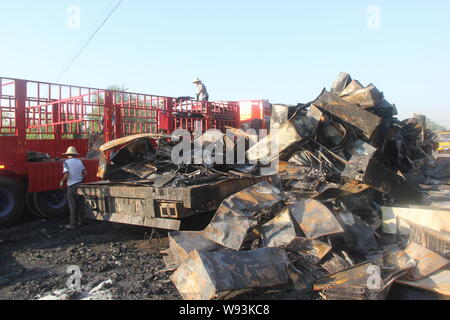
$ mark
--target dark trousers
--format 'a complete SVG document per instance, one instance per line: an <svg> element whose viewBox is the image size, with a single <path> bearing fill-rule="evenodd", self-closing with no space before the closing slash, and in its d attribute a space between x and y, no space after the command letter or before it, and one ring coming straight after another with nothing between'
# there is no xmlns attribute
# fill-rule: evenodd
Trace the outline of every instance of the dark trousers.
<svg viewBox="0 0 450 320"><path fill-rule="evenodd" d="M81 224L84 222L83 219L84 212L83 208L84 208L83 202L81 198L76 192L76 185L73 186L69 187L68 186L67 193L68 203L70 214L70 225L72 226L76 226L77 224Z"/></svg>

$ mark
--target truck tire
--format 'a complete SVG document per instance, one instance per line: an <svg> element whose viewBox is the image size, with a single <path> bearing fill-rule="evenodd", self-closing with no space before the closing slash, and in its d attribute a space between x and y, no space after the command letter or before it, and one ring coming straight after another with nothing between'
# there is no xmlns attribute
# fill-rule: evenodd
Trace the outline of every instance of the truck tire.
<svg viewBox="0 0 450 320"><path fill-rule="evenodd" d="M0 177L0 227L4 227L9 226L15 223L22 216L24 205L24 192L21 187L19 183L15 182L15 181L5 177Z"/></svg>
<svg viewBox="0 0 450 320"><path fill-rule="evenodd" d="M68 215L68 205L67 201L66 190L54 190L56 191L40 192L34 193L34 197L33 201L35 209L44 217L50 219L58 218L63 217Z"/></svg>
<svg viewBox="0 0 450 320"><path fill-rule="evenodd" d="M27 192L26 195L26 202L28 210L33 216L40 219L44 218L46 217L41 214L40 214L36 207L34 203L34 193Z"/></svg>

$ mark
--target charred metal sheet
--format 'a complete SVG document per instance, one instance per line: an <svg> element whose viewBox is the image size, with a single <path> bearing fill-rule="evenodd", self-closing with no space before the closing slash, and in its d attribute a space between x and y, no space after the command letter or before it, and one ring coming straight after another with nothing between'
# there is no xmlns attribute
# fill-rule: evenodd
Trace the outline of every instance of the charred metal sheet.
<svg viewBox="0 0 450 320"><path fill-rule="evenodd" d="M386 194L391 197L400 202L415 203L420 202L420 195L417 188L409 184L401 177L392 171L383 164L374 158L369 156L353 156L343 172L342 173L342 177L348 181L356 181L368 185L376 190Z"/></svg>
<svg viewBox="0 0 450 320"><path fill-rule="evenodd" d="M416 267L411 270L409 275L411 280L419 280L426 277L431 274L443 268L448 265L449 261L436 253L418 244L414 243L410 243L406 249L405 248L405 253L415 260L417 263Z"/></svg>
<svg viewBox="0 0 450 320"><path fill-rule="evenodd" d="M350 182L343 185L333 184L328 184L319 190L320 193L313 198L319 200L323 200L348 196L353 194L357 194L369 190L370 188L369 186L355 182Z"/></svg>
<svg viewBox="0 0 450 320"><path fill-rule="evenodd" d="M405 174L405 177L408 183L409 183L412 185L417 186L422 183L425 182L426 178L421 169L415 169L417 170L413 170Z"/></svg>
<svg viewBox="0 0 450 320"><path fill-rule="evenodd" d="M316 258L318 262L322 260L331 251L332 247L325 243L317 240L314 240L298 237L290 242L289 246L290 250L294 249L299 252L303 252Z"/></svg>
<svg viewBox="0 0 450 320"><path fill-rule="evenodd" d="M157 168L149 164L145 163L140 163L129 166L128 166L122 169L123 170L127 172L135 175L142 179L145 179L156 172Z"/></svg>
<svg viewBox="0 0 450 320"><path fill-rule="evenodd" d="M361 140L358 140L353 142L346 145L346 151L352 155L369 156L373 155L377 150L376 148L369 144Z"/></svg>
<svg viewBox="0 0 450 320"><path fill-rule="evenodd" d="M328 125L322 129L321 133L323 138L334 146L339 146L343 141L347 133L346 129L343 126L336 123L331 123L333 124Z"/></svg>
<svg viewBox="0 0 450 320"><path fill-rule="evenodd" d="M342 99L351 103L359 106L363 108L372 108L376 106L381 102L384 97L382 93L372 84L368 86L368 87L354 91L345 95L341 95Z"/></svg>
<svg viewBox="0 0 450 320"><path fill-rule="evenodd" d="M257 223L255 215L258 211L265 210L270 210L278 205L284 199L280 191L269 183L265 181L237 193L226 199L218 209L215 216L208 227L204 230L204 236L209 239L223 246L236 250L240 249L249 230L251 230Z"/></svg>
<svg viewBox="0 0 450 320"><path fill-rule="evenodd" d="M204 237L202 231L183 231L179 232L169 232L169 240L170 250L169 254L173 257L171 260L173 264L179 265L186 261L189 257L190 253L195 250L199 252L206 252L215 251L223 249L223 247L212 241Z"/></svg>
<svg viewBox="0 0 450 320"><path fill-rule="evenodd" d="M340 96L344 96L349 94L355 91L359 90L364 89L363 85L357 80L353 80L353 82L352 80L345 89L345 90L340 93Z"/></svg>
<svg viewBox="0 0 450 320"><path fill-rule="evenodd" d="M152 138L156 139L165 138L170 138L172 137L168 135L158 134L136 134L138 135L133 135L118 139L111 141L100 146L99 151L103 152L107 151L119 146L130 143L137 140L144 138Z"/></svg>
<svg viewBox="0 0 450 320"><path fill-rule="evenodd" d="M346 270L326 277L318 281L314 286L314 291L320 291L327 288L331 285L341 285L361 287L367 287L369 277L371 276L371 273L369 272L370 268L376 266L369 262L368 263L364 263Z"/></svg>
<svg viewBox="0 0 450 320"><path fill-rule="evenodd" d="M225 127L225 129L233 135L238 138L243 138L248 140L254 143L257 143L258 141L258 136L242 130L230 127Z"/></svg>
<svg viewBox="0 0 450 320"><path fill-rule="evenodd" d="M297 180L299 179L310 171L310 167L304 166L295 165L284 161L280 161L279 164L278 173L280 176L282 180Z"/></svg>
<svg viewBox="0 0 450 320"><path fill-rule="evenodd" d="M379 126L381 122L381 118L359 107L344 100L338 96L334 95L328 91L324 90L317 100L313 102L313 105L317 107L323 111L333 115L362 132L367 139L372 139L376 130Z"/></svg>
<svg viewBox="0 0 450 320"><path fill-rule="evenodd" d="M298 133L293 123L291 122L287 122L282 124L280 128L274 131L258 143L250 148L247 152L247 157L250 161L265 160L269 161L273 159L279 155L279 153L286 149L290 146L296 142L301 140L302 136Z"/></svg>
<svg viewBox="0 0 450 320"><path fill-rule="evenodd" d="M156 188L161 188L165 186L173 180L174 180L177 175L175 174L167 173L169 174L159 175L154 181L154 182L153 186Z"/></svg>
<svg viewBox="0 0 450 320"><path fill-rule="evenodd" d="M290 214L288 208L284 208L277 216L277 217L267 223L262 227L263 237L263 242L266 247L278 247L288 245L297 235L294 223Z"/></svg>
<svg viewBox="0 0 450 320"><path fill-rule="evenodd" d="M339 199L345 207L348 210L352 212L366 210L370 208L371 204L375 199L375 190L371 189L367 189L361 192L341 197Z"/></svg>
<svg viewBox="0 0 450 320"><path fill-rule="evenodd" d="M318 201L311 199L288 204L288 207L291 214L295 221L299 224L301 229L308 239L315 239L324 236L334 234L342 233L345 231L333 214L328 208Z"/></svg>
<svg viewBox="0 0 450 320"><path fill-rule="evenodd" d="M405 279L397 280L397 283L429 291L437 293L441 295L450 296L450 271L448 268L437 272L428 277L419 280L413 281L407 280Z"/></svg>
<svg viewBox="0 0 450 320"><path fill-rule="evenodd" d="M336 253L332 252L331 256L324 261L321 265L322 268L328 272L328 274L334 274L350 268L351 266L347 261L338 255Z"/></svg>
<svg viewBox="0 0 450 320"><path fill-rule="evenodd" d="M343 212L338 215L343 224L345 232L342 236L342 238L344 241L346 249L350 252L356 255L365 257L369 256L372 252L376 252L379 248L377 242L375 238L375 231L362 220L361 218L350 213Z"/></svg>
<svg viewBox="0 0 450 320"><path fill-rule="evenodd" d="M177 271L170 278L182 296L186 300L205 300L218 299L223 295L233 291L251 288L261 288L287 284L289 282L288 265L288 259L284 250L277 248L266 248L253 251L239 252L201 252L195 251L191 252L189 259L179 267Z"/></svg>
<svg viewBox="0 0 450 320"><path fill-rule="evenodd" d="M295 143L305 138L314 136L322 116L322 114L320 110L313 106L312 106L308 112L307 116L295 116L288 121L282 124L279 129L273 131L266 137L247 151L247 158L251 161L265 160L270 161L279 156L279 154Z"/></svg>
<svg viewBox="0 0 450 320"><path fill-rule="evenodd" d="M383 262L381 266L385 269L385 274L391 276L396 274L401 271L410 270L416 266L416 262L408 255L407 255L405 251L399 248L395 247L390 250L384 254L383 258Z"/></svg>
<svg viewBox="0 0 450 320"><path fill-rule="evenodd" d="M341 72L338 76L334 83L333 83L331 91L335 94L339 95L350 85L352 81L352 78L349 73Z"/></svg>
<svg viewBox="0 0 450 320"><path fill-rule="evenodd" d="M388 253L381 262L371 262L363 263L346 270L328 276L317 281L314 287L314 291L321 291L325 290L325 298L328 298L327 292L329 296L331 290L331 299L336 298L339 294L343 295L342 298L347 298L353 300L367 299L374 300L385 299L393 283L398 279L405 275L408 270L415 265L402 250ZM391 266L392 271L386 273L381 270L387 266Z"/></svg>

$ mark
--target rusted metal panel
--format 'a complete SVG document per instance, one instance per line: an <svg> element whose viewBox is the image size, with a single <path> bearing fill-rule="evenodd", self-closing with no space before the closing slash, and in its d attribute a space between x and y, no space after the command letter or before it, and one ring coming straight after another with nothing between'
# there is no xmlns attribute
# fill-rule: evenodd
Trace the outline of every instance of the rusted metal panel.
<svg viewBox="0 0 450 320"><path fill-rule="evenodd" d="M296 248L294 249L300 252L303 252L316 258L318 262L319 262L328 255L328 253L332 250L331 246L323 242L317 240L313 240L299 237L297 237L288 244L290 249Z"/></svg>
<svg viewBox="0 0 450 320"><path fill-rule="evenodd" d="M99 151L103 152L107 151L119 146L130 143L139 139L146 138L153 138L157 139L162 138L169 138L172 136L161 134L136 134L138 135L133 135L122 138L117 139L106 143L101 146L100 145Z"/></svg>
<svg viewBox="0 0 450 320"><path fill-rule="evenodd" d="M344 90L338 95L343 96L344 96L353 92L364 88L362 84L357 80L352 80Z"/></svg>
<svg viewBox="0 0 450 320"><path fill-rule="evenodd" d="M172 230L179 230L181 225L181 221L179 220L156 218L152 217L147 217L142 215L128 214L120 214L102 213L94 211L87 211L86 218L94 220L117 223L131 225L148 227L161 229Z"/></svg>
<svg viewBox="0 0 450 320"><path fill-rule="evenodd" d="M295 225L288 208L284 208L274 219L265 224L262 228L264 245L267 247L277 247L287 245L293 241L297 236Z"/></svg>
<svg viewBox="0 0 450 320"><path fill-rule="evenodd" d="M371 275L368 271L370 267L374 266L374 264L367 262L338 273L330 275L323 279L317 282L314 286L314 290L318 291L322 290L326 288L330 285L341 285L361 287L367 287L368 279Z"/></svg>
<svg viewBox="0 0 450 320"><path fill-rule="evenodd" d="M416 203L420 202L420 195L417 189L408 183L400 176L393 172L383 164L371 156L353 156L343 172L342 173L342 177L348 181L356 181L368 185L376 190L386 194L391 197L400 202Z"/></svg>
<svg viewBox="0 0 450 320"><path fill-rule="evenodd" d="M289 282L288 265L288 259L284 250L277 248L266 248L253 251L239 252L230 251L228 252L203 252L193 251L190 255L190 259L180 266L176 272L170 278L182 296L186 300L208 300L220 298L221 294L249 288L260 288L286 284Z"/></svg>
<svg viewBox="0 0 450 320"><path fill-rule="evenodd" d="M366 262L352 267L346 270L330 275L314 283L314 291L324 291L324 297L327 299L333 299L368 300L378 300L385 299L392 284L398 279L404 276L408 270L415 266L414 261L401 250L395 250L386 254L381 261ZM389 272L381 271L385 266L393 270ZM376 274L378 269L379 271L378 276Z"/></svg>
<svg viewBox="0 0 450 320"><path fill-rule="evenodd" d="M270 209L274 207L283 200L283 196L279 190L265 181L237 193L226 199L218 209L215 216L208 227L205 230L205 237L225 247L235 250L240 249L249 230L253 228L257 222L254 215L258 211Z"/></svg>
<svg viewBox="0 0 450 320"><path fill-rule="evenodd" d="M443 268L448 265L449 261L436 253L418 244L414 243L410 243L406 249L405 248L405 253L415 260L417 263L416 267L410 271L409 278L413 280L419 280L426 277L431 274Z"/></svg>
<svg viewBox="0 0 450 320"><path fill-rule="evenodd" d="M95 219L99 220L122 223L127 223L127 216L132 216L134 222L130 224L147 226L154 225L154 218L164 218L178 220L194 215L212 211L216 209L225 198L256 183L258 179L241 178L243 179L231 179L210 184L186 187L153 188L145 185L145 181L139 181L135 183L110 183L106 182L89 184L84 184L77 186L77 193L85 199L91 210L95 212ZM179 223L173 224L177 228L162 228L172 230L179 230ZM134 216L142 216L140 221ZM124 215L123 219L118 217Z"/></svg>
<svg viewBox="0 0 450 320"><path fill-rule="evenodd" d="M382 101L384 97L382 93L372 84L367 87L351 92L341 96L342 99L351 103L359 106L363 108L372 108L378 105Z"/></svg>
<svg viewBox="0 0 450 320"><path fill-rule="evenodd" d="M381 118L363 109L358 106L348 102L337 96L325 90L324 90L317 100L313 102L313 105L325 112L332 114L346 123L360 130L366 138L370 140L374 135L381 122Z"/></svg>
<svg viewBox="0 0 450 320"><path fill-rule="evenodd" d="M338 76L334 82L332 86L331 92L334 94L340 95L351 83L352 82L352 78L350 74L343 72L341 72Z"/></svg>
<svg viewBox="0 0 450 320"><path fill-rule="evenodd" d="M294 219L300 226L301 229L308 239L315 239L324 236L334 234L342 233L345 231L333 214L328 208L318 201L310 199L288 204L289 211Z"/></svg>
<svg viewBox="0 0 450 320"><path fill-rule="evenodd" d="M280 126L280 128L270 134L258 143L248 150L247 156L250 161L264 160L268 161L278 156L280 152L284 150L294 143L301 140L302 136L298 133L293 123L291 122L286 122Z"/></svg>
<svg viewBox="0 0 450 320"><path fill-rule="evenodd" d="M279 156L279 154L295 143L305 138L314 136L322 116L322 114L320 110L313 106L309 110L307 116L295 116L289 121L282 124L279 129L274 130L266 137L247 151L247 158L251 161L263 160L270 161Z"/></svg>
<svg viewBox="0 0 450 320"><path fill-rule="evenodd" d="M208 239L204 236L202 231L183 231L179 232L169 232L169 242L170 248L168 253L172 256L171 260L174 265L178 266L184 262L189 259L189 254L195 250L199 252L204 252L217 251L223 249L223 247L216 243Z"/></svg>
<svg viewBox="0 0 450 320"><path fill-rule="evenodd" d="M450 296L450 271L448 268L437 272L428 277L415 281L406 280L406 279L397 280L397 283L417 288L437 293L441 295Z"/></svg>

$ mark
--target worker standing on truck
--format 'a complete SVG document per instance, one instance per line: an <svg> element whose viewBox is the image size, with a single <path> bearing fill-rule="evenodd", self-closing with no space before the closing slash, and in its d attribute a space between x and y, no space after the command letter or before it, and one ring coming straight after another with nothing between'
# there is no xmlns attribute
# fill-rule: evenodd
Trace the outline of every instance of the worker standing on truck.
<svg viewBox="0 0 450 320"><path fill-rule="evenodd" d="M197 94L196 92L197 101L203 101L208 102L209 100L209 95L207 91L206 87L199 78L195 78L193 82L197 87Z"/></svg>
<svg viewBox="0 0 450 320"><path fill-rule="evenodd" d="M68 160L64 161L63 172L64 176L60 183L61 189L67 181L67 194L68 204L70 212L70 225L65 226L68 229L74 229L78 227L82 226L83 222L81 210L82 206L80 197L76 194L76 186L84 181L87 176L87 172L84 165L82 161L77 158L79 155L75 147L69 147L66 153L62 155L68 156Z"/></svg>

